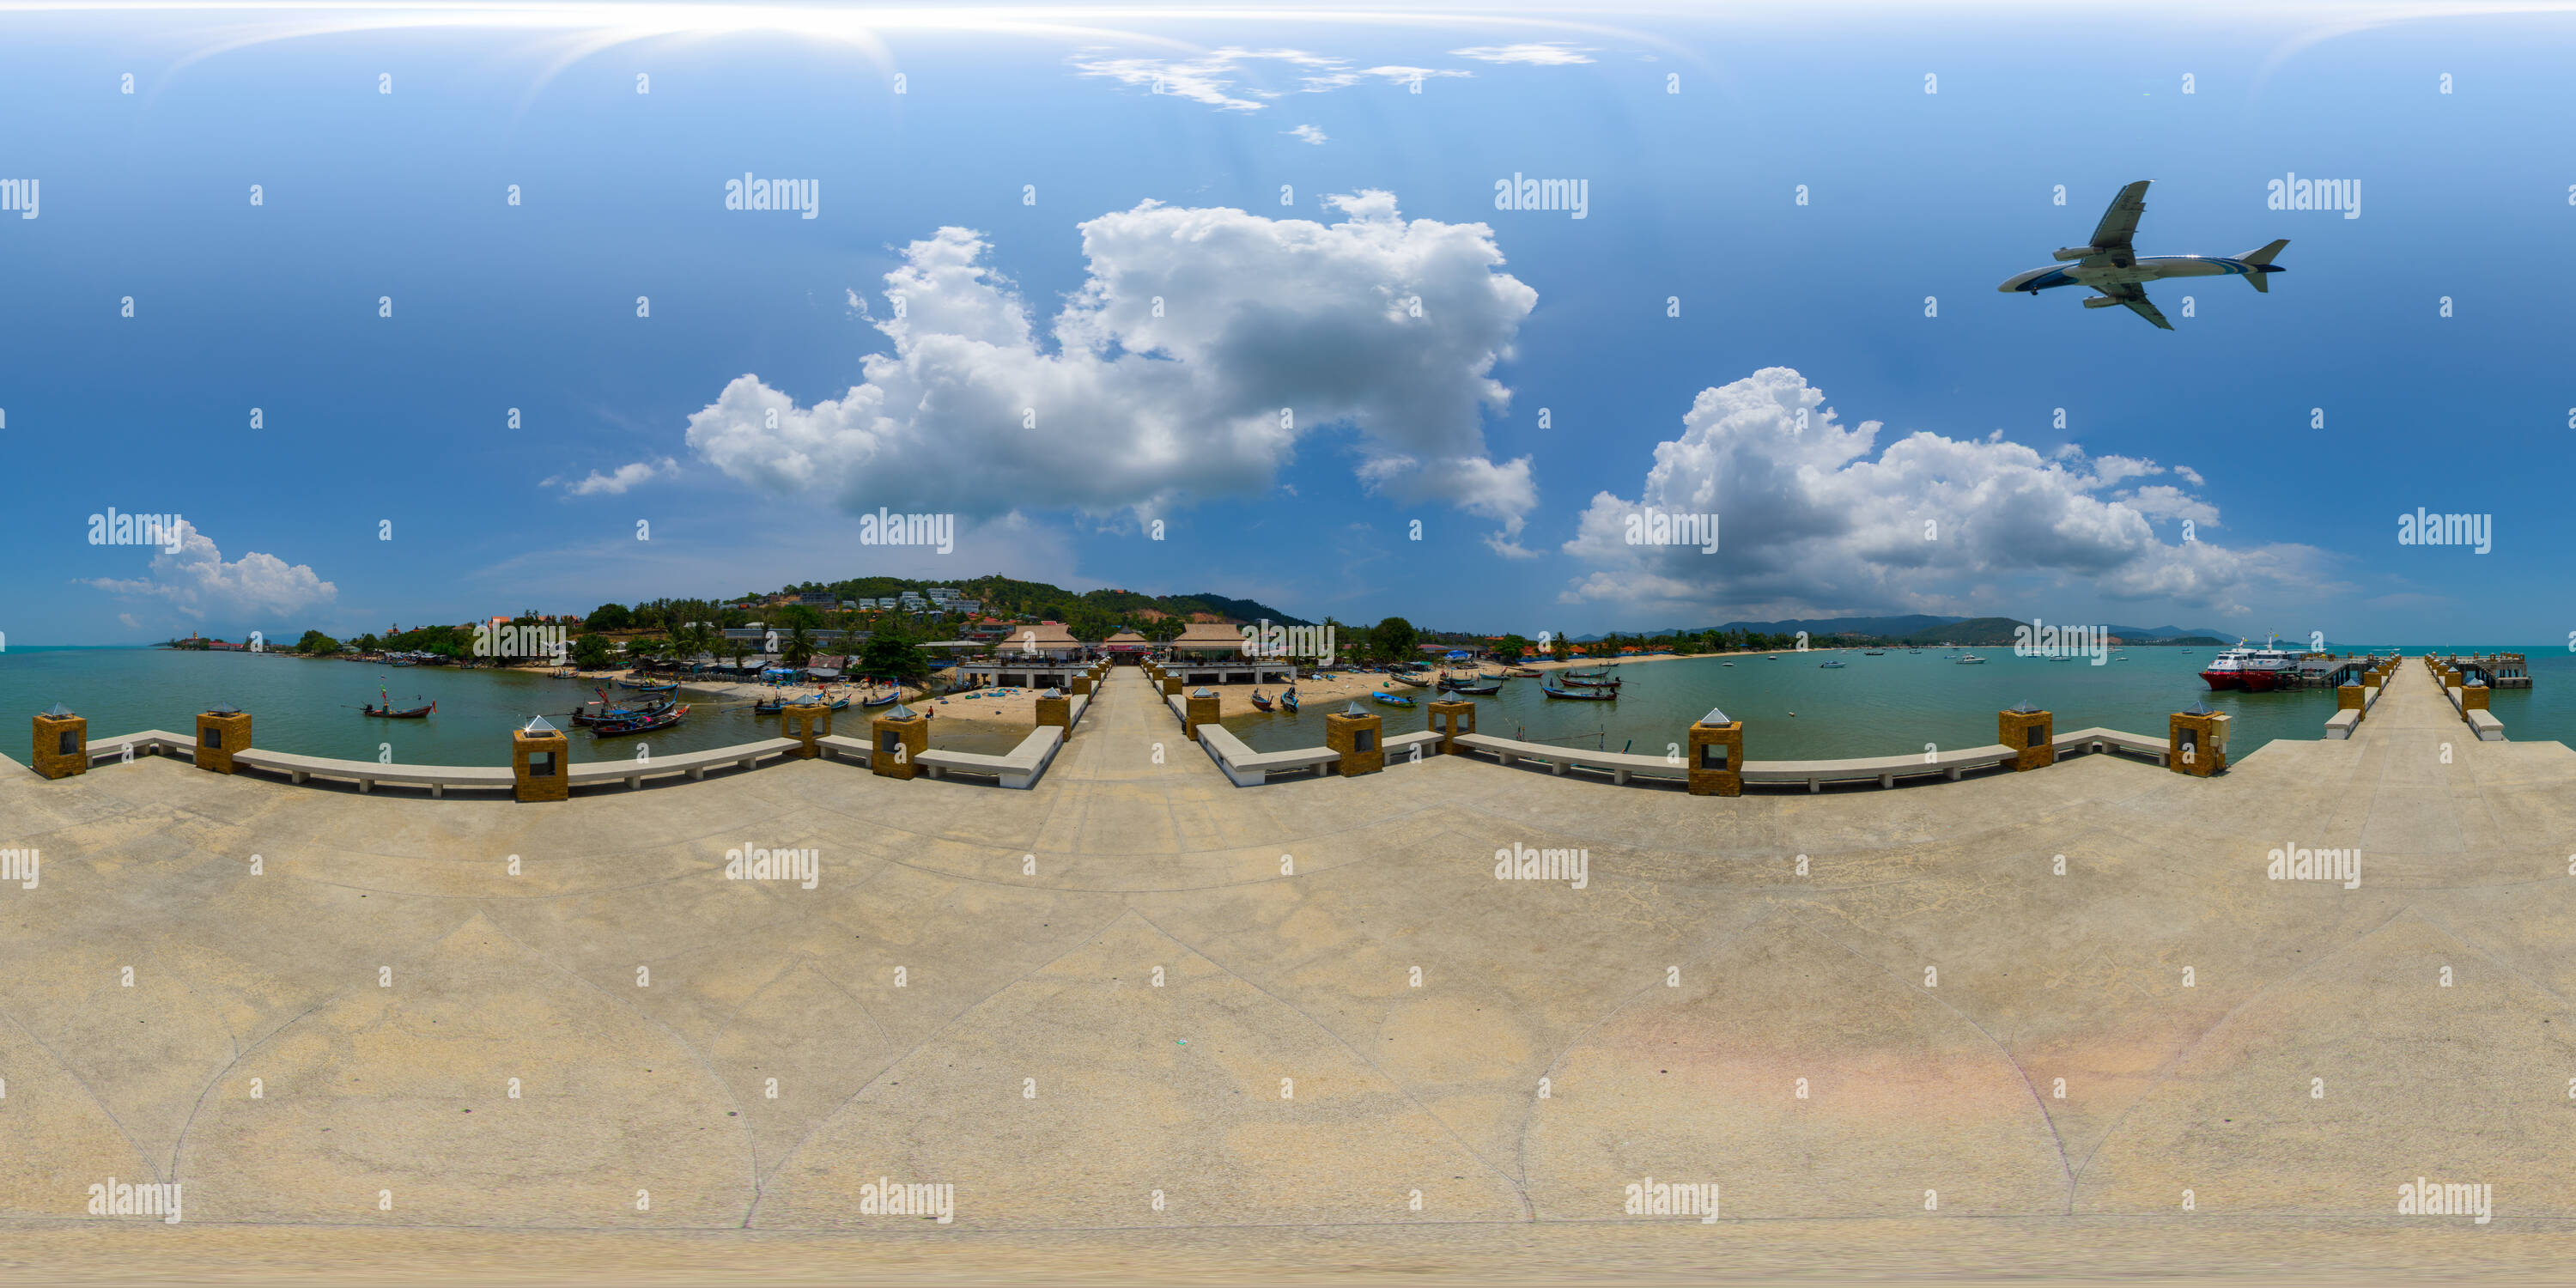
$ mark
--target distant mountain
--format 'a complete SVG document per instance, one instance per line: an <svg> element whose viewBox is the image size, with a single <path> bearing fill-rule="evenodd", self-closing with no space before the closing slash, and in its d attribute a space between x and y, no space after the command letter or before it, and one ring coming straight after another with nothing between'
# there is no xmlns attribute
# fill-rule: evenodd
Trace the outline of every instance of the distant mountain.
<svg viewBox="0 0 2576 1288"><path fill-rule="evenodd" d="M1928 615L1908 615L1888 617L1857 617L1826 619L1799 619L1765 622L1732 621L1716 628L1723 631L1743 631L1762 634L1792 634L1805 629L1813 639L1844 633L1877 636L1899 636L1915 631L1964 620L1960 618ZM1643 633L1648 637L1698 633L1710 627L1665 628ZM1599 632L1571 637L1576 642L1588 642L1603 638ZM1639 632L1619 632L1625 637Z"/></svg>
<svg viewBox="0 0 2576 1288"><path fill-rule="evenodd" d="M2109 625L2104 628L2110 634L2133 640L2162 639L2181 637L2203 637L2214 640L2220 639L2233 640L2237 634L2213 628L2182 628L2170 625L2156 628L2141 628L2117 625Z"/></svg>
<svg viewBox="0 0 2576 1288"><path fill-rule="evenodd" d="M1920 646L1941 645L2006 646L2015 643L2015 630L2027 627L2026 623L2006 617L1986 617L1952 621L1910 633L1902 637L1904 644Z"/></svg>

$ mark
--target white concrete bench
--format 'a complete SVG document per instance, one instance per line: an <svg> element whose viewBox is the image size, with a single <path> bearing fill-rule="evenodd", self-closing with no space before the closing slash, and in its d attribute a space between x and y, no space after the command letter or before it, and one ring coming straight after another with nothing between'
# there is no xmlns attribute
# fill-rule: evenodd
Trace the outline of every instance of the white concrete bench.
<svg viewBox="0 0 2576 1288"><path fill-rule="evenodd" d="M2324 737L2329 740L2348 740L2359 725L2363 713L2353 709L2342 709L2326 722Z"/></svg>
<svg viewBox="0 0 2576 1288"><path fill-rule="evenodd" d="M87 749L90 764L94 766L109 761L123 761L139 755L185 755L193 761L197 745L193 737L160 730L145 730L136 733L90 742Z"/></svg>
<svg viewBox="0 0 2576 1288"><path fill-rule="evenodd" d="M2058 735L2051 739L2055 757L2062 759L2070 754L2102 753L2106 751L2127 752L2151 758L2160 765L2167 763L2171 745L2167 741L2106 728L2095 727Z"/></svg>
<svg viewBox="0 0 2576 1288"><path fill-rule="evenodd" d="M849 759L863 765L871 763L872 747L867 739L838 735L818 737L817 742L824 759Z"/></svg>
<svg viewBox="0 0 2576 1288"><path fill-rule="evenodd" d="M2506 741L2503 723L2485 709L2467 711L2464 718L2480 741Z"/></svg>
<svg viewBox="0 0 2576 1288"><path fill-rule="evenodd" d="M800 739L777 738L703 751L662 755L645 760L608 760L570 765L568 779L573 787L623 780L630 789L640 789L644 778L686 772L692 780L702 780L707 769L732 764L749 771L762 759L783 755L802 746ZM506 778L513 772L506 769L500 771Z"/></svg>
<svg viewBox="0 0 2576 1288"><path fill-rule="evenodd" d="M1563 776L1570 768L1583 768L1607 772L1614 783L1625 784L1636 774L1686 781L1689 764L1672 762L1664 757L1579 749L1508 739L1479 734L1464 734L1455 739L1458 746L1493 755L1506 767L1523 760L1533 760L1548 764L1552 773Z"/></svg>
<svg viewBox="0 0 2576 1288"><path fill-rule="evenodd" d="M1320 775L1339 762L1339 754L1326 748L1308 748L1266 753L1254 752L1235 735L1220 725L1201 725L1199 732L1201 746L1236 786L1262 785L1270 774L1314 770Z"/></svg>
<svg viewBox="0 0 2576 1288"><path fill-rule="evenodd" d="M1915 756L1830 760L1747 762L1741 772L1744 783L1781 783L1804 782L1811 793L1820 792L1823 783L1876 780L1883 789L1893 787L1898 779L1938 773L1956 782L1967 769L1981 769L2012 762L2016 751L1998 743L1979 747Z"/></svg>
<svg viewBox="0 0 2576 1288"><path fill-rule="evenodd" d="M510 790L514 785L513 769L506 767L407 765L315 757L254 748L234 753L235 766L285 775L291 783L300 785L315 777L352 780L362 793L371 793L378 783L429 787L434 798L442 798L449 787L473 790Z"/></svg>
<svg viewBox="0 0 2576 1288"><path fill-rule="evenodd" d="M932 749L916 755L915 764L927 770L932 778L940 778L949 772L992 776L1002 788L1029 789L1039 780L1061 746L1064 731L1055 725L1039 726L1007 755L999 756Z"/></svg>

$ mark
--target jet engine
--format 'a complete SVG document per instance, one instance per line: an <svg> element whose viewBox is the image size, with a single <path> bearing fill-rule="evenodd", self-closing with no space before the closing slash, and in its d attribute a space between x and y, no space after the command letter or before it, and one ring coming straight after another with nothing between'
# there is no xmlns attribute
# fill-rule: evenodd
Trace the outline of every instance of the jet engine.
<svg viewBox="0 0 2576 1288"><path fill-rule="evenodd" d="M2120 300L2107 296L2095 296L2086 298L2082 302L2084 307L2091 308L2109 307L2121 304Z"/></svg>
<svg viewBox="0 0 2576 1288"><path fill-rule="evenodd" d="M2053 259L2061 262L2078 260L2105 253L2101 249L2089 246L2077 248L2062 248L2052 252Z"/></svg>

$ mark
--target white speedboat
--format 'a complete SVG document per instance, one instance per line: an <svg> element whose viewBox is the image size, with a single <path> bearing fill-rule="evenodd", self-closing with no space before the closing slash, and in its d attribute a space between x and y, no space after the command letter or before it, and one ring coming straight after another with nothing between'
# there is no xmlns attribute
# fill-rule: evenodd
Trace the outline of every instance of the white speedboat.
<svg viewBox="0 0 2576 1288"><path fill-rule="evenodd" d="M1971 653L1954 659L1955 663L1960 665L1983 664L1988 660Z"/></svg>

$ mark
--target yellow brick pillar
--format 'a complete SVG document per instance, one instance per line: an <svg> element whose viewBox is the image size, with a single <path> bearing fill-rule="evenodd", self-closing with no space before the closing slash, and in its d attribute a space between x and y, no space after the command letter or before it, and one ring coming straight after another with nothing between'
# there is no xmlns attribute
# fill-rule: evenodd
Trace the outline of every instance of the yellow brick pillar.
<svg viewBox="0 0 2576 1288"><path fill-rule="evenodd" d="M2016 773L2046 767L2054 763L2053 717L2051 712L2034 708L2026 701L1998 712L1998 742L2014 752L2012 767Z"/></svg>
<svg viewBox="0 0 2576 1288"><path fill-rule="evenodd" d="M914 712L899 703L872 721L870 769L876 775L909 780L917 776L917 757L927 750L928 717Z"/></svg>
<svg viewBox="0 0 2576 1288"><path fill-rule="evenodd" d="M2490 710L2491 687L2483 685L2472 685L2461 688L2461 709L2464 713L2471 710Z"/></svg>
<svg viewBox="0 0 2576 1288"><path fill-rule="evenodd" d="M1071 695L1087 695L1093 692L1095 678L1091 673L1086 673L1073 678L1071 682Z"/></svg>
<svg viewBox="0 0 2576 1288"><path fill-rule="evenodd" d="M2224 771L2226 764L2226 742L2230 716L2195 705L2194 711L2171 714L2169 721L2168 767L2175 772L2193 776L2208 777Z"/></svg>
<svg viewBox="0 0 2576 1288"><path fill-rule="evenodd" d="M801 746L787 754L794 758L815 759L821 756L820 738L832 736L832 708L826 703L808 703L785 706L781 711L781 736L800 740Z"/></svg>
<svg viewBox="0 0 2576 1288"><path fill-rule="evenodd" d="M1034 724L1039 727L1055 726L1063 730L1067 738L1072 732L1071 700L1069 696L1053 689L1047 689L1036 697Z"/></svg>
<svg viewBox="0 0 2576 1288"><path fill-rule="evenodd" d="M515 799L520 802L566 801L569 796L568 763L568 738L542 717L537 717L512 734L512 756Z"/></svg>
<svg viewBox="0 0 2576 1288"><path fill-rule="evenodd" d="M85 773L89 765L87 745L87 721L59 703L34 717L32 739L32 769L49 780Z"/></svg>
<svg viewBox="0 0 2576 1288"><path fill-rule="evenodd" d="M1687 730L1688 768L1688 790L1690 794L1738 797L1742 794L1743 748L1743 727L1740 721L1729 719L1722 710L1713 709Z"/></svg>
<svg viewBox="0 0 2576 1288"><path fill-rule="evenodd" d="M2337 711L2350 710L2363 713L2367 712L2366 695L2363 686L2358 684L2348 684L2337 687Z"/></svg>
<svg viewBox="0 0 2576 1288"><path fill-rule="evenodd" d="M1179 677L1166 674L1160 677L1161 692L1166 698L1181 695L1183 683Z"/></svg>
<svg viewBox="0 0 2576 1288"><path fill-rule="evenodd" d="M1385 755L1382 732L1382 718L1374 712L1365 711L1354 703L1344 712L1328 714L1326 718L1326 747L1339 755L1338 774L1346 777L1378 772L1384 768Z"/></svg>
<svg viewBox="0 0 2576 1288"><path fill-rule="evenodd" d="M1218 723L1221 713L1221 698L1212 690L1204 687L1188 695L1185 704L1184 737L1194 742L1198 739L1200 726Z"/></svg>
<svg viewBox="0 0 2576 1288"><path fill-rule="evenodd" d="M233 755L252 746L252 716L226 703L220 703L197 717L195 764L201 769L228 775L234 772Z"/></svg>
<svg viewBox="0 0 2576 1288"><path fill-rule="evenodd" d="M1451 698L1435 700L1427 707L1432 730L1441 735L1437 750L1441 755L1457 755L1456 737L1476 733L1476 704L1467 700Z"/></svg>

